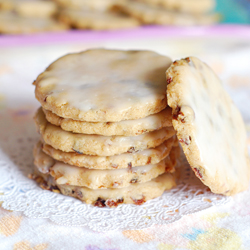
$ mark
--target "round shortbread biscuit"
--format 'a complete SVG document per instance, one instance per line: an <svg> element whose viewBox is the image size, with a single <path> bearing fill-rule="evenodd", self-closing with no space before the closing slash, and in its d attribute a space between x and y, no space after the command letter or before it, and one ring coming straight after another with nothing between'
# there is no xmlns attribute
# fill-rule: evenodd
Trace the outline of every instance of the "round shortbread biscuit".
<svg viewBox="0 0 250 250"><path fill-rule="evenodd" d="M132 2L120 7L123 12L137 19L144 24L149 24L172 25L189 26L198 25L209 25L213 24L218 21L218 14L195 14L183 13L172 11L167 10L161 7L155 6L151 6L143 3L137 2Z"/></svg>
<svg viewBox="0 0 250 250"><path fill-rule="evenodd" d="M8 11L12 11L18 14L23 16L42 17L47 17L53 15L57 10L57 6L54 2L47 0L48 1L40 0L0 0L0 10Z"/></svg>
<svg viewBox="0 0 250 250"><path fill-rule="evenodd" d="M37 1L31 0L0 0L0 9L14 12L19 15L25 17L32 17L39 18L37 17L43 18L50 17L56 13L57 11L57 6L54 2L50 1L36 0Z"/></svg>
<svg viewBox="0 0 250 250"><path fill-rule="evenodd" d="M60 150L56 149L45 143L43 143L42 148L45 153L49 155L55 159L71 165L93 169L115 169L128 168L150 164L156 164L168 156L171 149L176 140L177 139L173 137L163 142L161 145L160 145L155 148L152 148L137 152L131 153L127 153L111 156L99 156L79 154L75 152L64 152ZM178 146L177 144L173 146Z"/></svg>
<svg viewBox="0 0 250 250"><path fill-rule="evenodd" d="M53 0L61 7L63 7L67 9L79 9L99 11L105 11L110 9L118 3L119 3L125 0L121 0L80 0ZM0 1L4 1L2 0L0 0Z"/></svg>
<svg viewBox="0 0 250 250"><path fill-rule="evenodd" d="M59 31L68 29L68 26L58 22L50 18L28 17L24 17L16 15L16 13L8 12L0 12L0 33L7 34L21 34L32 33L50 31Z"/></svg>
<svg viewBox="0 0 250 250"><path fill-rule="evenodd" d="M37 128L41 135L43 141L56 149L59 149L65 152L76 152L82 154L105 156L109 156L123 153L127 152L132 153L138 151L144 150L149 148L153 148L158 146L168 139L175 135L174 127L168 127L155 131L136 136L125 137L123 136L106 136L96 135L78 134L62 130L60 127L50 124L46 119L44 113L39 109L35 116L35 120Z"/></svg>
<svg viewBox="0 0 250 250"><path fill-rule="evenodd" d="M145 3L150 5L164 7L169 10L174 10L186 13L191 13L195 14L204 13L208 12L214 9L216 4L215 0L136 0L139 2Z"/></svg>
<svg viewBox="0 0 250 250"><path fill-rule="evenodd" d="M57 11L57 6L54 2L50 1L46 1L22 0L23 1L18 0L14 0L15 4L14 8L13 10L18 14L21 16L28 17L50 17L54 15Z"/></svg>
<svg viewBox="0 0 250 250"><path fill-rule="evenodd" d="M132 183L141 183L146 182L166 172L174 172L174 168L176 164L175 152L174 152L160 162L156 164L149 164L147 165L124 169L103 170L89 169L83 167L79 167L66 164L55 160L51 167L51 160L54 161L50 156L45 154L42 150L42 146L40 142L38 142L34 149L34 153L35 163L40 162L44 164L37 164L36 166L40 172L44 172L44 169L49 169L49 174L55 178L56 184L62 184L87 187L93 189L120 188L128 186Z"/></svg>
<svg viewBox="0 0 250 250"><path fill-rule="evenodd" d="M53 63L34 81L36 97L44 108L51 111L61 117L77 120L99 122L115 122L123 120L128 120L139 119L161 111L167 106L166 93L166 85L164 77L165 71L170 65L171 61L169 58L150 51L127 51L96 49L92 49L80 53L70 54L62 57Z"/></svg>
<svg viewBox="0 0 250 250"><path fill-rule="evenodd" d="M166 74L168 86L167 85L168 104L173 110L173 125L177 132L177 136L189 163L199 179L210 188L212 192L227 195L232 195L247 189L249 185L250 173L250 168L246 142L247 140L246 132L244 123L240 113L223 87L221 82L214 72L204 63L194 57L190 57L174 62L168 70Z"/></svg>
<svg viewBox="0 0 250 250"><path fill-rule="evenodd" d="M151 199L161 196L164 191L172 188L176 186L176 178L177 172L171 173L165 173L150 181L143 183L136 183L132 184L127 187L123 188L91 189L86 187L82 187L67 185L56 185L54 178L48 174L44 174L38 171L38 170L35 166L34 171L32 178L37 181L41 188L55 192L60 192L65 195L74 197L79 199L89 204L100 207L115 207L121 204L131 204L140 205Z"/></svg>
<svg viewBox="0 0 250 250"><path fill-rule="evenodd" d="M128 16L120 15L116 13L110 12L102 12L86 10L77 10L67 9L62 11L61 11L59 15L58 20L74 28L81 29L103 30L107 30L124 29L139 26L139 22L135 18Z"/></svg>
<svg viewBox="0 0 250 250"><path fill-rule="evenodd" d="M168 106L167 108L158 113L140 119L134 120L128 120L117 122L91 122L79 121L67 118L63 118L58 116L50 111L46 110L42 110L45 114L46 118L50 123L54 125L59 126L66 131L70 131L75 133L92 134L96 134L108 136L116 135L129 136L133 136L160 129L164 127L168 127L172 126L172 111Z"/></svg>

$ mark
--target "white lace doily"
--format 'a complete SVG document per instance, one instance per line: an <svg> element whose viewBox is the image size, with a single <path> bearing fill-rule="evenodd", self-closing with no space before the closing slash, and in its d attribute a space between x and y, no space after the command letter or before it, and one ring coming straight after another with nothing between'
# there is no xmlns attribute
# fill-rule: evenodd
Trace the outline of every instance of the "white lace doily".
<svg viewBox="0 0 250 250"><path fill-rule="evenodd" d="M0 201L3 201L2 207L9 210L22 211L26 216L34 218L47 218L59 224L73 226L87 226L95 231L122 229L140 229L148 227L154 224L166 224L179 219L184 215L196 212L210 207L214 205L223 204L231 199L220 195L216 195L210 192L195 176L187 164L183 164L183 170L180 182L177 187L164 193L163 196L147 202L141 206L131 205L121 205L116 208L100 208L87 205L76 199L48 191L42 190L34 181L27 178L28 173L32 172L33 159L32 152L33 146L38 139L32 119L18 120L14 123L10 113L3 114L4 120L0 127L0 194Z"/></svg>

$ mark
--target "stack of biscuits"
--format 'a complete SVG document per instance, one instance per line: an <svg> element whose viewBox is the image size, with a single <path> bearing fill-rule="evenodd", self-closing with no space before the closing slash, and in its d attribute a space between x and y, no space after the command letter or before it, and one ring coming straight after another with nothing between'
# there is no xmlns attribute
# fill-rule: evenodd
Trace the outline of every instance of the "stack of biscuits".
<svg viewBox="0 0 250 250"><path fill-rule="evenodd" d="M152 24L163 25L191 26L194 25L210 25L219 21L218 14L214 14L215 0L122 0L32 0L0 0L0 34L17 34L41 32L62 31L70 29L110 30L121 29L125 29L137 27L141 25L148 25Z"/></svg>
<svg viewBox="0 0 250 250"><path fill-rule="evenodd" d="M58 20L74 28L81 29L91 29L98 30L130 28L142 25L155 24L164 25L190 26L195 25L210 25L218 22L218 15L213 13L215 5L215 0L133 0L94 0L90 1L78 0L72 1L58 0L54 0L60 7L58 18Z"/></svg>
<svg viewBox="0 0 250 250"><path fill-rule="evenodd" d="M73 28L80 29L105 30L125 29L132 28L139 26L140 22L135 18L120 11L120 6L129 3L125 0L76 0L72 1L58 0L54 0L58 5L58 21Z"/></svg>
<svg viewBox="0 0 250 250"><path fill-rule="evenodd" d="M43 188L78 198L86 203L101 207L115 207L119 204L124 203L142 204L146 201L160 196L164 191L176 186L176 160L179 154L179 147L175 131L172 126L172 111L167 105L165 72L172 62L169 58L150 51L127 51L96 49L92 49L80 53L70 54L60 58L49 66L34 82L36 97L42 106L38 110L35 116L35 122L41 138L34 149L34 159L35 165L33 177Z"/></svg>
<svg viewBox="0 0 250 250"><path fill-rule="evenodd" d="M134 18L139 21L141 25L147 25L151 24L164 25L183 26L202 25L210 25L215 23L219 21L218 14L213 13L215 5L215 0L154 0L128 0L126 1L121 1L118 5L117 3L117 8L123 13L129 16Z"/></svg>

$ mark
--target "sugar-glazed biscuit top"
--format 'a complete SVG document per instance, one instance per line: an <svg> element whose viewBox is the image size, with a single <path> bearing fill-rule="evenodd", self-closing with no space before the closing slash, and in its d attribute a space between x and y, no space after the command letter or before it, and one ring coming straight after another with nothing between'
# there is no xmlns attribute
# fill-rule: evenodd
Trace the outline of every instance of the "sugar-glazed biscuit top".
<svg viewBox="0 0 250 250"><path fill-rule="evenodd" d="M99 122L112 121L118 121L130 119L138 119L160 111L165 108L167 104L166 97L166 89L165 70L170 66L171 62L170 58L158 54L150 51L125 51L98 49L93 49L81 53L69 54L59 59L53 63L41 74L38 77L34 83L36 87L35 93L37 98L44 108L51 111L60 116L66 118L70 118L78 120Z"/></svg>

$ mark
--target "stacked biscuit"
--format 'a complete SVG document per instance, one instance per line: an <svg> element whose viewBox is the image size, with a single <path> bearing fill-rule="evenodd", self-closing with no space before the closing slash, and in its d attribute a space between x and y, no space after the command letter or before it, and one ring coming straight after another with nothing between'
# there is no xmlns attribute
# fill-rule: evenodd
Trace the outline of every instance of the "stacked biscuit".
<svg viewBox="0 0 250 250"><path fill-rule="evenodd" d="M105 206L114 207L121 203L133 203L139 205L150 199L160 196L164 191L175 186L176 174L175 170L176 160L179 154L179 148L172 125L172 118L171 109L167 107L165 70L170 66L171 62L169 58L150 51L126 51L95 49L79 53L66 55L53 63L34 81L36 97L42 105L35 115L35 121L42 140L34 147L35 168L33 177L45 188L68 195L98 206Z"/></svg>
<svg viewBox="0 0 250 250"><path fill-rule="evenodd" d="M69 26L61 22L59 22L54 18L58 10L58 6L53 1L33 0L0 0L0 33L7 34L21 34L41 32L50 31L61 31L65 30L69 28Z"/></svg>

